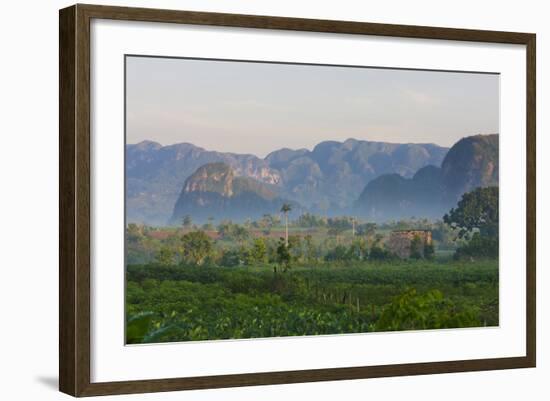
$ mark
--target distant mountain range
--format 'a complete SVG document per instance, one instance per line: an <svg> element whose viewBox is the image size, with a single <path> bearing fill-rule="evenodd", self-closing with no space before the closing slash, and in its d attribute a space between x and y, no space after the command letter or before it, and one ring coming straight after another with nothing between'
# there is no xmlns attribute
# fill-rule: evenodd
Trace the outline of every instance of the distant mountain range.
<svg viewBox="0 0 550 401"><path fill-rule="evenodd" d="M321 142L310 151L306 149L281 149L273 152L263 159L251 155L209 151L187 143L165 146L149 141L127 146L126 162L127 176L127 222L141 222L153 225L180 224L183 216L190 214L195 222L205 222L208 218L241 220L259 217L266 213L277 213L283 203L291 203L294 213L310 212L326 215L355 215L372 221L416 217L441 218L444 213L454 206L462 194L477 187L499 185L499 136L495 134L471 136L462 139L449 149L430 144L395 144L354 140Z"/></svg>
<svg viewBox="0 0 550 401"><path fill-rule="evenodd" d="M266 161L252 155L243 155L208 151L191 144L185 143L167 146L162 146L155 142L145 141L138 144L126 144L126 198L127 218L128 222L141 222L154 225L166 225L172 216L175 204L186 180L200 167L209 163L222 162L231 167L236 175L253 178L261 182L275 186L279 184L281 179L278 172L270 168Z"/></svg>
<svg viewBox="0 0 550 401"><path fill-rule="evenodd" d="M249 154L225 153L207 150L188 143L166 146L150 141L126 145L126 184L127 222L142 222L154 225L165 225L169 221L175 223L183 211L195 214L199 221L210 216L217 218L230 218L227 212L239 216L248 209L240 205L247 205L250 215L257 205L272 210L264 201L277 203L281 200L294 202L297 208L327 215L350 213L355 209L364 210L358 199L369 182L390 173L406 179L412 178L418 170L426 166L440 166L449 149L432 144L397 144L349 139L343 142L331 141L321 142L311 150L303 149L293 150L284 148L273 152L263 159ZM223 177L223 181L230 186L234 195L215 186L211 173ZM198 206L202 203L209 205L209 212L204 214ZM203 191L199 188L214 189ZM272 195L266 197L269 190Z"/></svg>
<svg viewBox="0 0 550 401"><path fill-rule="evenodd" d="M383 175L369 182L364 189L354 207L354 214L361 216L370 220L379 221L390 219L405 218L413 216L439 218L451 208L455 206L462 194L478 187L499 186L499 138L497 134L472 136L461 139L449 150L440 167L428 166L419 169L412 178L406 178L396 174Z"/></svg>

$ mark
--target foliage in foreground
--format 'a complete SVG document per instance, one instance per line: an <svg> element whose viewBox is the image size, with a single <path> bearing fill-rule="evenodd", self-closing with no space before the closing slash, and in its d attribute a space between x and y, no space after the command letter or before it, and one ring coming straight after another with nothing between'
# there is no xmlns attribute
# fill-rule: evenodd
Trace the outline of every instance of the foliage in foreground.
<svg viewBox="0 0 550 401"><path fill-rule="evenodd" d="M401 295L395 298L392 303L385 307L379 319L375 325L377 331L413 330L428 329L436 329L458 327L474 327L480 325L477 308L473 307L467 308L462 311L458 310L454 302L445 298L439 290L432 290L420 295L415 289L410 289Z"/></svg>
<svg viewBox="0 0 550 401"><path fill-rule="evenodd" d="M385 263L367 266L298 268L274 274L269 265L250 268L234 268L148 265L144 266L129 266L127 270L127 343L158 342L352 333L359 332L498 325L498 263L489 260L475 263L456 262L440 263L424 261Z"/></svg>

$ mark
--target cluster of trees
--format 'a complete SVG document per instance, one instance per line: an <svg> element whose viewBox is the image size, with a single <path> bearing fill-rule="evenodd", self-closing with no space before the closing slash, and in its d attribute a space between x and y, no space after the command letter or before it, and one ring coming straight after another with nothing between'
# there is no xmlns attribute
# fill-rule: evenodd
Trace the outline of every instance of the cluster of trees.
<svg viewBox="0 0 550 401"><path fill-rule="evenodd" d="M352 242L349 246L342 245L338 245L332 249L330 249L324 257L325 261L336 262L345 261L343 262L358 261L365 261L369 260L374 261L386 261L395 259L397 257L381 244L382 236L377 234L372 240L359 237Z"/></svg>
<svg viewBox="0 0 550 401"><path fill-rule="evenodd" d="M284 217L284 222L279 215L265 214L260 219L256 220L248 219L241 225L248 229L261 230L263 234L268 235L274 227L281 227L285 228L290 227L309 229L325 228L335 235L348 230L355 230L356 234L363 235L374 232L376 228L376 223L360 223L355 217L349 216L327 217L321 216L306 212L293 221L288 220L288 214L291 210L291 205L285 203L280 210ZM222 236L231 238L231 231L241 226L229 220L221 220L217 226L214 223L214 217L209 217L208 222L202 225L193 224L192 216L187 215L182 218L182 228L189 229L211 231L216 231Z"/></svg>
<svg viewBox="0 0 550 401"><path fill-rule="evenodd" d="M342 262L376 260L390 260L395 257L385 246L380 232L401 229L429 229L438 248L456 250L454 255L456 259L498 258L498 186L477 189L464 195L457 205L438 222L416 219L388 222L378 227L375 223L358 221L348 216L326 218L307 213L292 222L288 220L289 205L282 205L281 212L283 219L267 214L260 219L239 224L226 220L222 221L214 228L213 217L201 228L193 224L191 216L185 216L182 221L183 233L176 228L169 229L162 235L153 228L131 224L127 226L128 263L145 263L151 260L163 265L179 264L198 265L208 264L228 266L272 264L286 270L293 264L320 262ZM419 237L412 241L410 255L411 259L433 258L435 252L433 244L425 244ZM270 236L271 228L279 226L280 238ZM213 235L219 239L214 242Z"/></svg>
<svg viewBox="0 0 550 401"><path fill-rule="evenodd" d="M325 217L309 213L304 213L297 218L294 222L295 226L305 228L327 227L330 228L341 228L346 230L351 229L356 222L356 218L350 216Z"/></svg>
<svg viewBox="0 0 550 401"><path fill-rule="evenodd" d="M356 237L349 245L339 244L328 246L328 241L318 244L314 243L312 236L289 235L287 239L283 237L278 239L259 237L244 241L237 246L227 247L216 246L213 240L202 230L187 232L181 237L181 241L174 246L162 246L155 257L154 262L161 265L169 265L180 264L201 266L205 264L229 267L244 266L273 265L276 270L278 266L284 271L288 270L292 265L324 262L381 261L392 260L396 257L381 244L382 235L378 235L370 241L364 237Z"/></svg>
<svg viewBox="0 0 550 401"><path fill-rule="evenodd" d="M162 246L156 255L154 262L161 265L167 265L182 264L199 266L204 264L230 267L275 264L286 270L294 263L317 260L319 249L313 246L312 236L308 235L303 237L291 235L286 239L281 237L277 240L270 238L257 237L249 241L242 241L239 246L224 247L216 246L213 240L203 231L198 230L189 232L183 235L180 242L173 246ZM237 237L242 239L245 235Z"/></svg>
<svg viewBox="0 0 550 401"><path fill-rule="evenodd" d="M487 187L485 188L478 188L470 192L463 195L456 208L451 209L449 213L444 216L444 221L454 230L458 233L458 238L466 240L465 244L459 247L456 251L454 255L456 259L472 259L478 257L497 258L499 250L499 187Z"/></svg>

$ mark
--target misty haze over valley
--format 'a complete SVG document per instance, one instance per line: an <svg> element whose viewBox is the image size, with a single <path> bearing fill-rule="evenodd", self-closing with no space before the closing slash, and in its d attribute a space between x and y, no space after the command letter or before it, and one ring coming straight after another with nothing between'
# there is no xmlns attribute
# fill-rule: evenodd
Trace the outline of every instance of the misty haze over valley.
<svg viewBox="0 0 550 401"><path fill-rule="evenodd" d="M208 150L186 143L164 146L152 141L126 145L126 197L127 221L152 225L179 225L183 216L191 215L196 222L229 219L237 222L278 213L282 203L291 203L293 216L309 213L325 216L349 215L375 222L414 217L438 218L456 203L462 194L475 188L498 185L498 134L472 136L461 139L449 149L433 144L400 144L350 139L342 142L326 141L317 144L312 150L283 148L275 150L262 159L250 154L227 153Z"/></svg>

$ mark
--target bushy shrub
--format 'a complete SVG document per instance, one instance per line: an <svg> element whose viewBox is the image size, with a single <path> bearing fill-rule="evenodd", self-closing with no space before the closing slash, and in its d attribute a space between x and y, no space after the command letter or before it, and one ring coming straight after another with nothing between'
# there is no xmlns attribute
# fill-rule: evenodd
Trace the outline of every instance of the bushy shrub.
<svg viewBox="0 0 550 401"><path fill-rule="evenodd" d="M422 239L417 235L411 240L410 247L410 258L413 259L421 259L423 255L423 246Z"/></svg>
<svg viewBox="0 0 550 401"><path fill-rule="evenodd" d="M267 262L267 246L265 240L262 238L256 238L253 242L252 250L251 251L251 255L254 261L256 262L263 263Z"/></svg>
<svg viewBox="0 0 550 401"><path fill-rule="evenodd" d="M345 246L341 245L338 245L334 248L329 250L325 256L325 261L344 261L349 259L349 255L348 250Z"/></svg>
<svg viewBox="0 0 550 401"><path fill-rule="evenodd" d="M292 257L289 251L290 249L290 242L288 246L284 238L280 238L278 244L276 251L277 253L277 262L284 272L291 268L291 261Z"/></svg>
<svg viewBox="0 0 550 401"><path fill-rule="evenodd" d="M424 249L424 258L429 260L433 259L435 255L435 251L434 246L431 242L430 244L425 244Z"/></svg>
<svg viewBox="0 0 550 401"><path fill-rule="evenodd" d="M224 250L221 257L219 264L222 266L228 267L232 267L240 265L241 262L240 257L241 256L239 251L237 250L231 249L229 250Z"/></svg>
<svg viewBox="0 0 550 401"><path fill-rule="evenodd" d="M374 326L377 331L396 330L405 330L434 329L456 327L476 327L481 325L478 316L479 312L476 308L470 307L465 307L461 310L458 310L455 304L449 299L445 298L441 292L437 290L432 290L422 294L418 294L416 289L410 289L394 299L392 303L385 307L379 319Z"/></svg>
<svg viewBox="0 0 550 401"><path fill-rule="evenodd" d="M162 247L157 254L155 258L155 261L159 264L167 266L169 265L173 265L174 263L174 253L170 248L166 247Z"/></svg>
<svg viewBox="0 0 550 401"><path fill-rule="evenodd" d="M205 261L213 252L213 244L210 238L202 231L194 231L186 234L182 237L183 253L182 255L185 261L190 264L202 265Z"/></svg>
<svg viewBox="0 0 550 401"><path fill-rule="evenodd" d="M394 256L387 250L377 245L371 247L371 249L369 254L369 258L370 260L381 261L390 260L394 258Z"/></svg>
<svg viewBox="0 0 550 401"><path fill-rule="evenodd" d="M457 249L453 257L458 260L462 259L479 258L498 258L499 250L499 243L498 238L483 236L478 233L475 233L467 244Z"/></svg>

